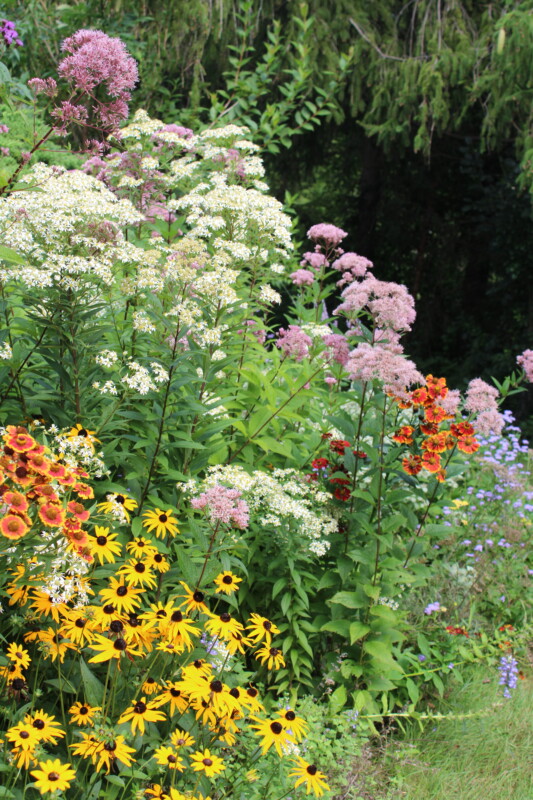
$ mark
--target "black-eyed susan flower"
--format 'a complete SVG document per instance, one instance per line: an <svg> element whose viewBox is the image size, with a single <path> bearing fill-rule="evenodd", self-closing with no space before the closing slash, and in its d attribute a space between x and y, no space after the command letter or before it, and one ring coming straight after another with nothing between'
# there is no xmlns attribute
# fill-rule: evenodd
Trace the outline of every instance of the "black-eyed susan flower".
<svg viewBox="0 0 533 800"><path fill-rule="evenodd" d="M167 682L166 687L154 699L154 707L160 707L168 703L170 706L169 712L171 716L177 712L181 714L186 711L189 705L188 695L180 688L176 682Z"/></svg>
<svg viewBox="0 0 533 800"><path fill-rule="evenodd" d="M184 771L185 767L184 763L173 748L168 746L161 746L155 750L153 756L156 762L161 765L173 770Z"/></svg>
<svg viewBox="0 0 533 800"><path fill-rule="evenodd" d="M134 735L137 730L143 735L145 732L145 722L155 722L164 720L166 716L164 712L157 710L153 701L148 701L144 696L129 707L119 718L118 723L130 722L131 730Z"/></svg>
<svg viewBox="0 0 533 800"><path fill-rule="evenodd" d="M59 739L65 736L65 733L53 715L49 715L44 710L40 709L25 715L23 721L33 727L37 732L40 741L49 743L55 745Z"/></svg>
<svg viewBox="0 0 533 800"><path fill-rule="evenodd" d="M150 800L170 800L170 795L166 791L164 787L159 784L155 783L150 786L144 790L144 797Z"/></svg>
<svg viewBox="0 0 533 800"><path fill-rule="evenodd" d="M302 740L307 730L308 726L307 722L303 718L298 716L292 709L287 708L280 711L279 718L284 726L294 737L297 742Z"/></svg>
<svg viewBox="0 0 533 800"><path fill-rule="evenodd" d="M193 770L198 772L201 771L208 777L212 777L218 775L226 769L223 759L211 753L209 749L205 749L204 751L197 751L191 755L191 766Z"/></svg>
<svg viewBox="0 0 533 800"><path fill-rule="evenodd" d="M273 745L281 758L285 755L284 750L295 744L295 739L278 719L270 720L261 720L255 716L251 716L255 723L249 726L257 731L257 735L261 737L261 745L262 753L265 754Z"/></svg>
<svg viewBox="0 0 533 800"><path fill-rule="evenodd" d="M144 520L143 525L150 533L154 532L157 537L164 538L168 533L172 536L179 532L177 525L178 520L173 515L172 508L165 511L158 508L144 512L143 516Z"/></svg>
<svg viewBox="0 0 533 800"><path fill-rule="evenodd" d="M130 559L118 570L118 574L124 576L126 583L130 586L134 586L154 588L157 586L157 581L150 567L145 561Z"/></svg>
<svg viewBox="0 0 533 800"><path fill-rule="evenodd" d="M159 573L163 574L169 571L170 567L170 563L163 554L157 552L147 557L147 562L150 567Z"/></svg>
<svg viewBox="0 0 533 800"><path fill-rule="evenodd" d="M17 769L24 769L28 770L31 766L38 766L38 759L36 756L37 751L30 749L26 750L19 747L13 747L11 751Z"/></svg>
<svg viewBox="0 0 533 800"><path fill-rule="evenodd" d="M250 631L248 635L256 645L257 644L264 639L268 645L272 641L272 637L280 632L276 625L264 617L256 613L252 613L249 619L249 624L246 629Z"/></svg>
<svg viewBox="0 0 533 800"><path fill-rule="evenodd" d="M87 609L84 607L80 609L73 609L68 611L59 629L59 633L73 642L82 646L91 642L94 638L97 623L94 618L89 618Z"/></svg>
<svg viewBox="0 0 533 800"><path fill-rule="evenodd" d="M108 774L113 764L118 761L126 767L130 767L134 760L135 760L131 754L135 752L134 748L129 747L125 743L124 736L118 735L112 740L101 744L96 753L96 770L98 771L105 767Z"/></svg>
<svg viewBox="0 0 533 800"><path fill-rule="evenodd" d="M74 441L84 441L94 452L94 443L101 441L95 437L96 431L87 429L78 423L66 434L67 438Z"/></svg>
<svg viewBox="0 0 533 800"><path fill-rule="evenodd" d="M83 703L78 701L69 708L69 713L74 723L80 726L92 726L94 723L94 717L101 709L101 707L95 707L91 706L87 703Z"/></svg>
<svg viewBox="0 0 533 800"><path fill-rule="evenodd" d="M123 518L129 523L130 517L129 512L134 510L138 505L134 499L122 493L112 493L106 496L106 501L102 502L97 505L97 508L104 513L112 515L119 519Z"/></svg>
<svg viewBox="0 0 533 800"><path fill-rule="evenodd" d="M54 793L58 791L63 791L69 788L76 775L70 764L64 764L58 759L53 760L43 761L38 762L38 769L32 770L30 774L35 778L35 788L39 789L41 795L48 793Z"/></svg>
<svg viewBox="0 0 533 800"><path fill-rule="evenodd" d="M230 639L235 634L244 634L244 626L234 618L233 619L227 611L219 615L210 615L210 619L204 625L206 631L212 635L223 638L226 640Z"/></svg>
<svg viewBox="0 0 533 800"><path fill-rule="evenodd" d="M201 632L195 626L191 620L183 616L183 614L179 609L175 609L166 621L165 625L161 627L162 633L167 639L175 644L185 647L189 652L193 646L192 636L199 636Z"/></svg>
<svg viewBox="0 0 533 800"><path fill-rule="evenodd" d="M112 576L109 581L109 588L100 590L99 594L101 595L104 602L113 604L119 612L125 611L127 613L134 612L136 607L140 606L141 602L138 596L143 594L143 590L135 587L126 585L124 579L118 580Z"/></svg>
<svg viewBox="0 0 533 800"><path fill-rule="evenodd" d="M14 746L22 750L30 751L34 750L35 746L39 743L40 739L38 731L29 723L25 722L20 722L10 728L9 728L5 734L6 739Z"/></svg>
<svg viewBox="0 0 533 800"><path fill-rule="evenodd" d="M109 661L114 658L119 660L123 655L130 656L139 656L140 652L137 650L124 639L120 637L116 639L108 639L107 637L96 634L96 642L91 643L90 648L99 652L88 661L92 663L99 663Z"/></svg>
<svg viewBox="0 0 533 800"><path fill-rule="evenodd" d="M70 649L78 649L76 644L71 642L54 629L50 627L45 630L34 632L34 639L40 643L40 648L46 658L50 657L54 662L58 657L61 664L64 660L65 656ZM24 637L27 639L28 635Z"/></svg>
<svg viewBox="0 0 533 800"><path fill-rule="evenodd" d="M182 680L189 681L195 682L200 677L208 678L212 673L212 665L204 659L197 659L183 668L182 669Z"/></svg>
<svg viewBox="0 0 533 800"><path fill-rule="evenodd" d="M297 778L294 785L296 789L301 785L305 785L307 795L312 791L318 798L331 788L326 781L326 777L315 765L311 764L300 757L292 761L296 766L289 772L289 776Z"/></svg>
<svg viewBox="0 0 533 800"><path fill-rule="evenodd" d="M179 729L175 729L170 736L170 740L176 749L183 748L188 748L194 746L195 740L193 736L189 733Z"/></svg>
<svg viewBox="0 0 533 800"><path fill-rule="evenodd" d="M201 591L197 589L195 590L191 589L184 581L179 581L184 590L185 594L177 596L185 599L180 605L186 609L187 613L191 613L191 611L198 611L208 613L209 610L206 604L206 595Z"/></svg>
<svg viewBox="0 0 533 800"><path fill-rule="evenodd" d="M9 660L18 665L22 669L27 669L31 660L28 651L23 649L21 646L14 642L11 642L7 650L6 654Z"/></svg>
<svg viewBox="0 0 533 800"><path fill-rule="evenodd" d="M239 590L238 582L239 583L243 580L240 578L229 571L225 571L216 576L213 582L217 588L217 592L229 595Z"/></svg>
<svg viewBox="0 0 533 800"><path fill-rule="evenodd" d="M33 602L30 607L35 609L36 614L40 617L47 616L51 616L54 622L59 622L59 618L68 611L68 606L64 603L55 603L53 597L47 592L41 592L36 589L30 595Z"/></svg>
<svg viewBox="0 0 533 800"><path fill-rule="evenodd" d="M138 559L146 557L147 555L156 553L157 549L149 538L139 536L126 544L126 549L134 558Z"/></svg>
<svg viewBox="0 0 533 800"><path fill-rule="evenodd" d="M107 562L114 563L116 559L115 557L120 555L122 549L122 545L116 541L118 534L114 533L110 533L110 528L96 525L94 529L95 536L89 536L89 547L92 555L97 558L101 564Z"/></svg>
<svg viewBox="0 0 533 800"><path fill-rule="evenodd" d="M281 649L266 645L255 652L255 656L262 664L267 666L267 669L278 669L286 665Z"/></svg>
<svg viewBox="0 0 533 800"><path fill-rule="evenodd" d="M141 690L145 695L149 695L156 694L161 691L162 687L153 677L148 677L142 685Z"/></svg>

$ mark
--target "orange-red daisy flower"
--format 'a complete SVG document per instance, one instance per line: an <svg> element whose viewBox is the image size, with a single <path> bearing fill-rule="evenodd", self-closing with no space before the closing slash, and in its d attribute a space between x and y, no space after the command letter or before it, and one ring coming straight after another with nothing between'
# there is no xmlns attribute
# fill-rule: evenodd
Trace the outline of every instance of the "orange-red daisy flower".
<svg viewBox="0 0 533 800"><path fill-rule="evenodd" d="M465 453L470 454L475 453L479 449L480 445L478 441L474 437L470 435L460 436L457 440L457 448L461 451Z"/></svg>
<svg viewBox="0 0 533 800"><path fill-rule="evenodd" d="M24 494L14 491L6 491L2 497L2 501L10 506L9 510L14 512L23 513L28 510L29 504Z"/></svg>
<svg viewBox="0 0 533 800"><path fill-rule="evenodd" d="M85 508L82 504L76 501L70 501L67 505L68 510L78 521L83 522L87 521L90 516L89 510Z"/></svg>
<svg viewBox="0 0 533 800"><path fill-rule="evenodd" d="M422 460L420 456L416 455L410 455L402 460L402 466L405 472L411 475L416 475L421 471L422 467Z"/></svg>
<svg viewBox="0 0 533 800"><path fill-rule="evenodd" d="M432 473L437 473L441 468L441 463L439 454L437 453L426 452L422 459L422 468Z"/></svg>
<svg viewBox="0 0 533 800"><path fill-rule="evenodd" d="M399 443L406 444L412 444L413 440L412 435L414 431L414 427L407 425L403 425L392 437L393 440Z"/></svg>
<svg viewBox="0 0 533 800"><path fill-rule="evenodd" d="M4 537L15 540L20 538L26 534L29 528L21 518L14 514L7 514L0 522L0 531Z"/></svg>
<svg viewBox="0 0 533 800"><path fill-rule="evenodd" d="M65 510L59 505L54 503L48 502L41 506L38 513L41 520L46 526L53 527L63 527L65 520Z"/></svg>

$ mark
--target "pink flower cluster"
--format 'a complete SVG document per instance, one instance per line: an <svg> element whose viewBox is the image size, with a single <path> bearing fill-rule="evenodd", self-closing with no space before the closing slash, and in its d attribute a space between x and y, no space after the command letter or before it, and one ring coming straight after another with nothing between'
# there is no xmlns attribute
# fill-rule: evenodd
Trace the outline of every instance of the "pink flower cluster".
<svg viewBox="0 0 533 800"><path fill-rule="evenodd" d="M346 364L350 379L367 382L377 379L384 384L384 391L402 397L406 388L413 384L424 384L424 377L416 368L414 363L399 353L393 352L384 346L365 343L360 343L350 354Z"/></svg>
<svg viewBox="0 0 533 800"><path fill-rule="evenodd" d="M325 246L326 248L337 247L340 243L348 234L341 229L331 224L325 223L320 223L313 226L306 232L309 239Z"/></svg>
<svg viewBox="0 0 533 800"><path fill-rule="evenodd" d="M299 362L309 355L309 348L312 344L312 339L297 325L289 325L287 330L280 328L278 332L278 340L275 345L284 352L284 356L293 357Z"/></svg>
<svg viewBox="0 0 533 800"><path fill-rule="evenodd" d="M389 328L395 331L409 331L416 317L413 298L408 292L405 286L391 282L378 281L372 274L367 274L363 281L351 283L341 294L345 301L335 310L336 314L353 312L357 313L366 307L374 319L375 324L381 328Z"/></svg>
<svg viewBox="0 0 533 800"><path fill-rule="evenodd" d="M471 413L476 414L475 425L476 431L483 435L488 435L491 433L500 434L505 424L503 416L499 413L497 399L499 394L497 389L479 378L475 378L468 383L465 402L465 409Z"/></svg>
<svg viewBox="0 0 533 800"><path fill-rule="evenodd" d="M197 497L191 500L191 506L196 509L207 508L211 521L215 523L220 522L231 525L240 529L245 529L249 523L249 509L248 505L244 500L240 500L241 492L235 489L231 489L221 485L218 484L208 489Z"/></svg>
<svg viewBox="0 0 533 800"><path fill-rule="evenodd" d="M307 269L299 269L289 275L293 281L293 284L299 286L309 285L309 286L313 284L315 277L314 273Z"/></svg>
<svg viewBox="0 0 533 800"><path fill-rule="evenodd" d="M331 359L337 363L345 366L349 356L349 346L345 337L341 334L328 334L322 337L324 343L327 347L329 351Z"/></svg>
<svg viewBox="0 0 533 800"><path fill-rule="evenodd" d="M373 262L364 257L352 252L346 252L340 256L337 260L333 262L332 267L343 273L342 279L337 282L338 287L351 283L357 278L361 278L365 276L368 270L373 267Z"/></svg>
<svg viewBox="0 0 533 800"><path fill-rule="evenodd" d="M528 382L533 382L533 350L527 348L521 355L516 358L517 362L519 366L521 366L524 371L526 378Z"/></svg>

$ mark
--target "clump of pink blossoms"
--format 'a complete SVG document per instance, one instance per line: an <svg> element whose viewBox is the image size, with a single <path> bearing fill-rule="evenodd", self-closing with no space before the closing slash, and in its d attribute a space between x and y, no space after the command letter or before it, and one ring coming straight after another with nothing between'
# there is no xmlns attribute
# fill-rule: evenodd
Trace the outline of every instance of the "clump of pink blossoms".
<svg viewBox="0 0 533 800"><path fill-rule="evenodd" d="M338 287L351 283L357 278L361 278L365 276L368 270L373 267L373 262L364 257L352 252L346 252L333 262L332 267L343 273L342 279L337 282Z"/></svg>
<svg viewBox="0 0 533 800"><path fill-rule="evenodd" d="M340 243L348 234L344 231L334 225L326 223L320 223L311 227L307 232L308 238L314 241L324 245L329 248L333 247L337 247Z"/></svg>
<svg viewBox="0 0 533 800"><path fill-rule="evenodd" d="M240 529L245 529L249 523L249 508L247 504L244 500L240 500L241 492L235 489L231 489L221 485L218 484L208 489L197 497L191 500L191 506L196 509L207 508L211 522L215 523L223 523L231 525Z"/></svg>
<svg viewBox="0 0 533 800"><path fill-rule="evenodd" d="M476 414L475 425L476 431L483 435L488 435L491 433L500 434L505 424L505 420L498 410L497 397L498 399L498 390L479 378L475 378L468 384L465 403L465 409L471 413Z"/></svg>
<svg viewBox="0 0 533 800"><path fill-rule="evenodd" d="M68 99L58 103L51 112L56 121L56 132L64 133L68 124L76 121L85 124L91 111L92 115L91 127L100 127L107 132L116 132L119 123L127 118L131 92L138 80L138 72L135 60L128 53L121 39L110 37L102 31L81 29L63 41L62 50L68 54L59 64L58 73L70 86L71 94ZM58 88L54 78L33 78L27 83L37 95L43 93L52 98L58 94ZM86 102L88 107L79 103Z"/></svg>
<svg viewBox="0 0 533 800"><path fill-rule="evenodd" d="M352 283L342 292L343 302L333 313L340 314L357 313L365 308L369 311L378 327L391 329L395 331L409 331L416 317L413 298L408 292L405 286L392 282L379 281L370 273L362 281Z"/></svg>
<svg viewBox="0 0 533 800"><path fill-rule="evenodd" d="M407 388L413 384L424 384L424 377L416 368L415 363L400 354L392 351L383 346L361 343L350 354L346 364L346 368L351 379L366 382L378 379L384 384L384 390L399 397L403 396Z"/></svg>
<svg viewBox="0 0 533 800"><path fill-rule="evenodd" d="M304 269L299 269L294 272L290 274L293 284L299 286L312 285L315 279L315 275L310 270Z"/></svg>
<svg viewBox="0 0 533 800"><path fill-rule="evenodd" d="M517 357L517 362L519 366L521 366L524 371L526 378L528 382L533 382L533 350L527 348L522 354Z"/></svg>
<svg viewBox="0 0 533 800"><path fill-rule="evenodd" d="M278 332L278 340L275 345L284 352L284 356L293 357L298 361L302 361L309 353L309 348L312 344L312 339L297 325L289 325L287 330L280 328Z"/></svg>
<svg viewBox="0 0 533 800"><path fill-rule="evenodd" d="M328 348L331 359L337 363L345 366L349 356L349 346L345 337L341 334L327 334L322 337L324 343Z"/></svg>

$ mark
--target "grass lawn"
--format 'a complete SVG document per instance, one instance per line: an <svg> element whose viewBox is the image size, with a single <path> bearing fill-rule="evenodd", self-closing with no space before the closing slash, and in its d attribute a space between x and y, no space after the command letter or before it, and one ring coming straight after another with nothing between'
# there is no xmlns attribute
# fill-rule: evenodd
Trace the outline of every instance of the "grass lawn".
<svg viewBox="0 0 533 800"><path fill-rule="evenodd" d="M374 795L376 800L396 800L402 798L413 800L533 800L533 680L520 680L511 699L505 700L497 682L483 683L486 672L475 671L469 682L457 688L443 705L442 712L460 714L480 711L493 707L485 715L459 720L448 720L432 724L422 732L412 727L401 740L394 740L385 750L384 757L389 783L388 793Z"/></svg>

